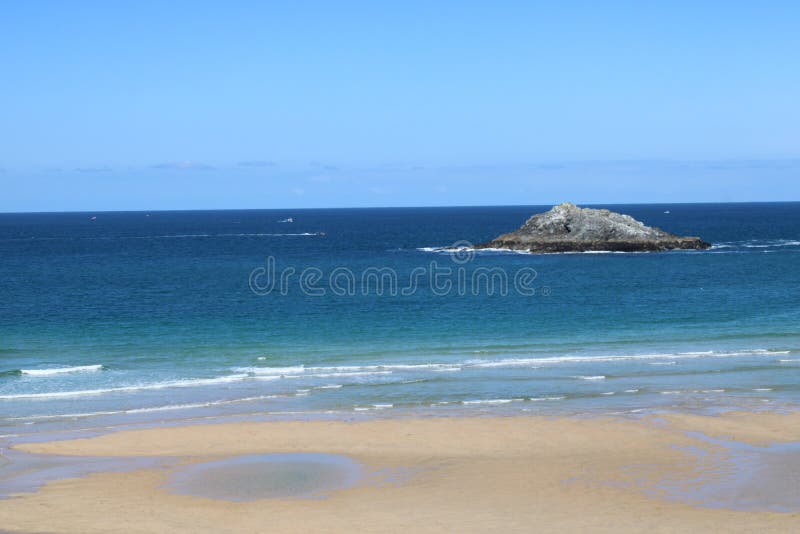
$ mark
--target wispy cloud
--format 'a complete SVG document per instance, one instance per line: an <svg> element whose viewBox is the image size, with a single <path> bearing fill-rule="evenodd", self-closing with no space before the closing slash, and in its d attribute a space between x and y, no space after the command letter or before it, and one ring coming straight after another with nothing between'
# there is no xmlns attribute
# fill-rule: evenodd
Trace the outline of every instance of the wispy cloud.
<svg viewBox="0 0 800 534"><path fill-rule="evenodd" d="M746 160L727 160L700 162L694 164L698 166L713 170L727 170L750 169L754 170L781 169L790 169L800 167L800 159L790 159L768 159L760 160L756 159Z"/></svg>
<svg viewBox="0 0 800 534"><path fill-rule="evenodd" d="M325 171L332 172L339 170L338 166L322 162L312 161L309 166L316 168L321 169Z"/></svg>
<svg viewBox="0 0 800 534"><path fill-rule="evenodd" d="M97 173L110 172L112 171L111 167L105 166L94 166L90 167L79 167L74 169L75 172L82 173Z"/></svg>
<svg viewBox="0 0 800 534"><path fill-rule="evenodd" d="M178 162L169 162L152 165L152 168L162 170L209 170L214 169L214 167L206 164L190 161L182 161Z"/></svg>
<svg viewBox="0 0 800 534"><path fill-rule="evenodd" d="M262 168L269 167L273 167L277 165L276 162L267 160L250 160L248 161L241 161L237 163L238 166L243 167Z"/></svg>

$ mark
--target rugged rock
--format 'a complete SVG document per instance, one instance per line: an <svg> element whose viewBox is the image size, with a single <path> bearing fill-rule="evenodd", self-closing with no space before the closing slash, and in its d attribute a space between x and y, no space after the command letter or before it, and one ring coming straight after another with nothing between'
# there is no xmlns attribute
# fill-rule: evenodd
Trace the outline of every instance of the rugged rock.
<svg viewBox="0 0 800 534"><path fill-rule="evenodd" d="M685 237L674 235L653 227L649 227L627 215L617 213L604 209L580 208L572 203L564 203L554 207L550 211L530 217L521 228L513 232L501 235L489 242L474 247L522 250L537 253L601 251L622 251L626 252L647 251L662 251L674 249L705 249L712 246L698 237Z"/></svg>

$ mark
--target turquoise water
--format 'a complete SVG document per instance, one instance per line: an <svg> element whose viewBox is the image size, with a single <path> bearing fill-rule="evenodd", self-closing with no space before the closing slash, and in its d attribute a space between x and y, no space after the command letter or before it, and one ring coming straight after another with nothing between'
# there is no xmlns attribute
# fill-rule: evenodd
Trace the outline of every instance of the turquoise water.
<svg viewBox="0 0 800 534"><path fill-rule="evenodd" d="M697 235L714 244L711 250L636 254L529 255L491 251L449 253L438 248L464 240L477 244L514 228L547 206L443 208L26 214L0 214L0 435L84 426L213 415L270 414L440 413L491 412L572 413L651 410L671 407L696 411L732 407L775 407L800 400L800 203L606 206L675 233ZM494 293L482 277L474 284L476 268L495 277ZM283 288L278 278L295 269Z"/></svg>

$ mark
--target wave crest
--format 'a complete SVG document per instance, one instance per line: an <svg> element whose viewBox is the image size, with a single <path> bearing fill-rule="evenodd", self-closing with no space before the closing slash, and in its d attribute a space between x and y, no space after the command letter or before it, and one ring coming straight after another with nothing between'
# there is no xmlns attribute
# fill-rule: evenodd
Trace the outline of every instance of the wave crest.
<svg viewBox="0 0 800 534"><path fill-rule="evenodd" d="M106 368L101 364L92 364L94 365L73 366L39 369L21 369L18 374L38 377L45 377L71 373L92 372L103 370Z"/></svg>

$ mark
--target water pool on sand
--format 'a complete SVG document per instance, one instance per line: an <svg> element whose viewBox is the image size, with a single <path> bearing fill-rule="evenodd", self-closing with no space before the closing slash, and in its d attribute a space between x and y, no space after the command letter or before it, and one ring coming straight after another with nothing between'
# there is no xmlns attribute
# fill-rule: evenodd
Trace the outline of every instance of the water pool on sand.
<svg viewBox="0 0 800 534"><path fill-rule="evenodd" d="M319 498L331 491L351 487L363 476L362 466L346 456L317 453L282 453L238 456L219 460L188 465L177 469L166 486L178 493L208 498L235 501L249 501L273 498Z"/></svg>

